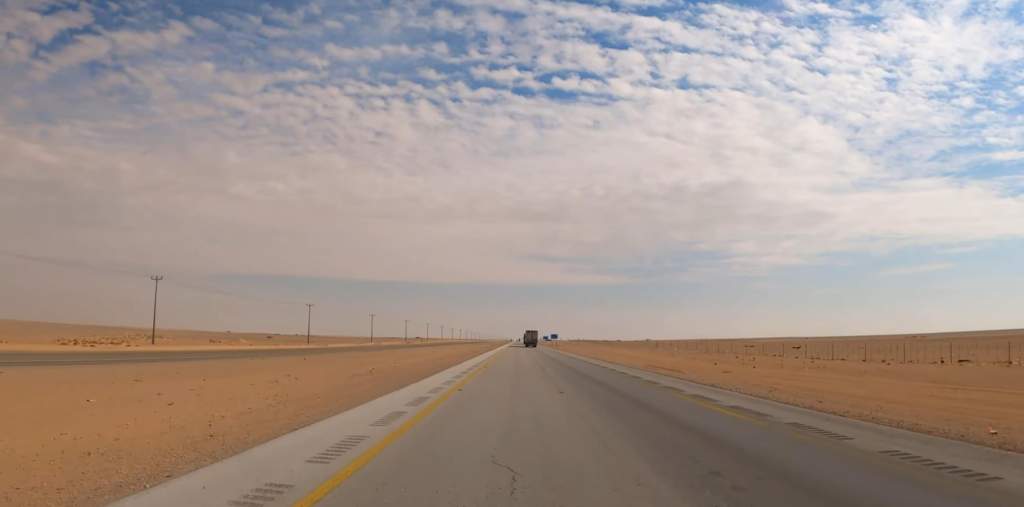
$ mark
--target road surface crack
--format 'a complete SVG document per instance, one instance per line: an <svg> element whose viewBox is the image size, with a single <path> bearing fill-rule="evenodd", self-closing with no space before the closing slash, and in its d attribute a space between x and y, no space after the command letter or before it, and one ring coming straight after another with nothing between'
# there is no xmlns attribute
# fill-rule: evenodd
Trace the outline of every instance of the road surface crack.
<svg viewBox="0 0 1024 507"><path fill-rule="evenodd" d="M491 455L491 463L507 470L512 474L510 482L510 488L509 493L510 497L515 497L516 489L519 475L521 475L517 471L510 466L506 464L499 462L494 455Z"/></svg>

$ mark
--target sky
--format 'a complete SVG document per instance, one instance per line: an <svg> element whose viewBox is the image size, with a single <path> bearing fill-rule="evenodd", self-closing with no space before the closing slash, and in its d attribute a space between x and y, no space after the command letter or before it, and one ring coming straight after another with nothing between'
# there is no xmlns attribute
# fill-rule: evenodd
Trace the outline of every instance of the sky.
<svg viewBox="0 0 1024 507"><path fill-rule="evenodd" d="M123 1L76 2L0 0L0 317L146 325L151 317L152 273L161 274L160 325L304 333L307 301L314 304L314 332L365 334L374 312L378 334L426 334L426 323L489 336L517 336L527 327L579 338L639 338L822 335L1024 327L1024 3L1017 1L678 2L669 0L337 1Z"/></svg>

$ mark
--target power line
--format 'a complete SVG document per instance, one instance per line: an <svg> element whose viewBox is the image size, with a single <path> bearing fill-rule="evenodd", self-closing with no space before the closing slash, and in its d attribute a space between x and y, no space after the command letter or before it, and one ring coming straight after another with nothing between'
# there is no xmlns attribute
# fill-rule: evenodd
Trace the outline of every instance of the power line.
<svg viewBox="0 0 1024 507"><path fill-rule="evenodd" d="M204 277L182 273L172 273L172 279L165 280L173 286L211 295L272 304L293 305L305 304L307 308L307 344L311 344L311 309L313 304L270 296L257 295L247 291L242 293L238 288L223 288L199 281ZM112 263L88 262L51 257L32 255L0 249L0 257L7 257L22 261L43 264L63 268L73 269L98 273L134 277L145 273L146 268L141 266L137 269L131 265L118 266ZM151 344L155 344L155 329L158 310L158 297L159 283L165 279L165 275L149 275L150 280L154 281L154 300L151 331ZM481 339L480 334L474 331L459 328L459 339ZM408 325L418 320L404 319L404 330L403 339L408 342ZM371 318L371 344L375 338L375 314L370 314ZM455 339L455 327L449 326L448 339ZM426 322L426 338L430 339L430 323ZM440 339L445 339L445 326L441 325Z"/></svg>

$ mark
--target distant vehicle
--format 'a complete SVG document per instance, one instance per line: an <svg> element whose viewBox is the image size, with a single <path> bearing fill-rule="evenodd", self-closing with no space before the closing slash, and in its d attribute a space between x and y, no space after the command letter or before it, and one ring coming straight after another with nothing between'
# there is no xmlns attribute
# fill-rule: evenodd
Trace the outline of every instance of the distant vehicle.
<svg viewBox="0 0 1024 507"><path fill-rule="evenodd" d="M537 347L538 341L538 330L526 330L523 336L523 343L525 347Z"/></svg>
<svg viewBox="0 0 1024 507"><path fill-rule="evenodd" d="M544 341L549 341L550 339L548 335L544 335L543 338Z"/></svg>
<svg viewBox="0 0 1024 507"><path fill-rule="evenodd" d="M552 333L549 338L551 341L558 340L559 338L558 334L556 333Z"/></svg>

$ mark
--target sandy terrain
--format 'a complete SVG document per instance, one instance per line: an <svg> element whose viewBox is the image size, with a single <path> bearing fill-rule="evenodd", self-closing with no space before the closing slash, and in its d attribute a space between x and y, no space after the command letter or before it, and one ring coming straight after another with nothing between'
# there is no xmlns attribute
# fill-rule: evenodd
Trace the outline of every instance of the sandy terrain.
<svg viewBox="0 0 1024 507"><path fill-rule="evenodd" d="M290 357L90 366L0 368L0 394L5 414L0 420L0 505L34 506L53 505L96 506L233 454L274 437L375 398L499 345L495 343L455 343L444 346Z"/></svg>
<svg viewBox="0 0 1024 507"><path fill-rule="evenodd" d="M1014 355L1020 342L1019 331L1016 339L999 336L997 345L982 341L975 348L978 355L968 356L970 337L960 336L953 340L954 363L938 358L942 349L949 353L950 338L918 341L915 347L906 346L907 360L904 364L902 348L908 343L906 337L873 337L867 340L786 340L646 341L572 341L550 345L566 351L809 408L860 419L1024 453L1024 368ZM966 362L967 357L987 357L981 352L989 349L1001 351L1002 362ZM865 342L871 342L867 362L863 361ZM839 359L838 350L849 351L850 359ZM831 358L835 352L837 359L813 359L817 357ZM1009 347L1012 365L1006 360Z"/></svg>
<svg viewBox="0 0 1024 507"><path fill-rule="evenodd" d="M157 348L180 349L186 348L233 347L261 347L306 346L306 335L247 332L156 329L156 346L150 344L151 330L146 328L57 323L0 319L0 350L93 349L106 349L117 348L129 350L136 348L152 349ZM360 345L369 342L367 337L311 335L311 345L324 346ZM374 342L378 344L403 342L402 338L375 337ZM425 340L410 337L410 342L424 342Z"/></svg>

